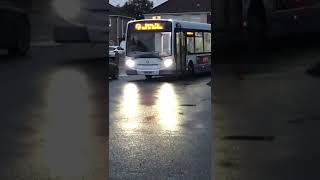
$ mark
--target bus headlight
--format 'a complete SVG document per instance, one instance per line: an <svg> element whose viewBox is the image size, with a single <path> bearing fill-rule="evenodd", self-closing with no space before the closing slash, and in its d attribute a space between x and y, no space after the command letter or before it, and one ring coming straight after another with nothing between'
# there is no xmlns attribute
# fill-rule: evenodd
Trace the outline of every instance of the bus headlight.
<svg viewBox="0 0 320 180"><path fill-rule="evenodd" d="M133 68L135 66L135 62L133 60L129 59L127 60L126 61L126 65L131 68Z"/></svg>
<svg viewBox="0 0 320 180"><path fill-rule="evenodd" d="M164 66L167 68L171 66L172 66L173 62L173 60L171 59L167 59L165 60L164 61Z"/></svg>

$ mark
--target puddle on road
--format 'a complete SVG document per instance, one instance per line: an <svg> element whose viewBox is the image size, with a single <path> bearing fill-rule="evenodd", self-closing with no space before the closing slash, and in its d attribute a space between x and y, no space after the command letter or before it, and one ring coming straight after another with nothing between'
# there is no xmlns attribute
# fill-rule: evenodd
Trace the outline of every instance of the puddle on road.
<svg viewBox="0 0 320 180"><path fill-rule="evenodd" d="M236 140L251 141L272 141L276 138L273 136L258 136L242 135L232 135L230 136L225 136L221 139L226 140Z"/></svg>

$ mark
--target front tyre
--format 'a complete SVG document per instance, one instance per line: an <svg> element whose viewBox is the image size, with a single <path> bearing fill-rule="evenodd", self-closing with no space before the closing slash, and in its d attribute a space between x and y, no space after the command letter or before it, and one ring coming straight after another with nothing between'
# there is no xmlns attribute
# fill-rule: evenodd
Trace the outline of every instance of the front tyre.
<svg viewBox="0 0 320 180"><path fill-rule="evenodd" d="M188 65L187 74L187 76L192 77L194 74L194 67L193 63L190 62Z"/></svg>

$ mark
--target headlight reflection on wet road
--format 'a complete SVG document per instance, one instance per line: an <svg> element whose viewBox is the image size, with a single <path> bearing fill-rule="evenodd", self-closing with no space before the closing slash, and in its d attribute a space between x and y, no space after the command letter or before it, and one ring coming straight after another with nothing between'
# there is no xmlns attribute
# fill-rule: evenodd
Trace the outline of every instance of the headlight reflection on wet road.
<svg viewBox="0 0 320 180"><path fill-rule="evenodd" d="M160 88L158 94L157 104L156 106L159 116L159 122L161 126L164 130L175 131L178 129L178 114L177 110L178 110L177 96L174 89L173 85L165 83Z"/></svg>
<svg viewBox="0 0 320 180"><path fill-rule="evenodd" d="M143 125L149 129L154 128L149 125L155 125L163 130L170 131L174 131L178 130L178 99L172 84L166 83L159 86L154 87L156 95L154 96L148 92L142 93L143 91L138 89L137 85L133 83L129 83L124 86L121 104L122 118L123 116L125 120L121 123L121 128L130 132L130 131L140 129ZM149 99L152 98L156 98L156 103L153 105L144 105L142 99ZM152 87L149 91L152 92ZM153 121L154 123L150 122Z"/></svg>
<svg viewBox="0 0 320 180"><path fill-rule="evenodd" d="M138 114L139 97L139 93L138 88L134 83L130 83L126 85L125 85L123 89L123 96L121 108L122 110L122 114L125 116L126 120L123 124L123 128L127 130L131 130L135 129L139 127L139 122L137 118Z"/></svg>
<svg viewBox="0 0 320 180"><path fill-rule="evenodd" d="M47 118L48 122L44 130L45 147L44 148L44 157L50 171L55 176L61 176L63 177L84 175L83 174L90 170L90 160L88 156L90 153L90 144L92 129L92 124L89 117L91 112L91 108L89 98L89 86L86 78L81 72L70 70L57 71L53 76L48 87L48 105Z"/></svg>

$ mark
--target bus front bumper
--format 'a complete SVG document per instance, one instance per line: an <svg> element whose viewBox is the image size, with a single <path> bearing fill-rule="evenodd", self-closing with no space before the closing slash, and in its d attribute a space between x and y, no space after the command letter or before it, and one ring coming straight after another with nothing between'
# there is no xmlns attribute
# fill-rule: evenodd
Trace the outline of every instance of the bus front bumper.
<svg viewBox="0 0 320 180"><path fill-rule="evenodd" d="M151 71L147 71L131 70L126 70L126 74L129 75L147 75L156 76L160 75L158 76L165 75L172 75L176 74L176 71L174 70L163 70Z"/></svg>

